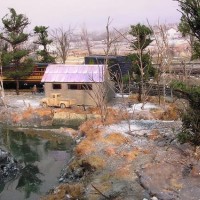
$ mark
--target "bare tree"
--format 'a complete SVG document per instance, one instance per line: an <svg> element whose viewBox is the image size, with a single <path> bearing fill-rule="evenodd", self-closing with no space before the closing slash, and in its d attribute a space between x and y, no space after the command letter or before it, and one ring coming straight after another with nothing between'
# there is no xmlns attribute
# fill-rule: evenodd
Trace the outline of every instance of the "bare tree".
<svg viewBox="0 0 200 200"><path fill-rule="evenodd" d="M104 126L108 115L108 101L110 96L112 96L113 95L109 94L114 92L113 87L113 83L111 80L106 67L105 65L99 65L98 69L99 71L99 75L98 79L101 81L97 82L94 79L93 74L91 74L89 78L90 78L91 82L96 83L92 85L92 89L88 88L91 87L86 84L85 89L85 90L91 98L95 103L97 107L98 107L100 111L101 121Z"/></svg>
<svg viewBox="0 0 200 200"><path fill-rule="evenodd" d="M163 90L164 102L165 100L165 96L166 96L165 92L165 88L168 83L171 82L168 80L167 82L166 77L166 73L167 71L170 72L170 65L172 61L172 57L170 51L169 41L167 33L167 29L166 25L161 25L158 21L158 24L153 28L149 23L149 27L151 28L154 38L155 43L156 51L155 61L157 66L156 69L156 80L158 88L159 105L161 102L161 95L160 90L161 82L162 82Z"/></svg>
<svg viewBox="0 0 200 200"><path fill-rule="evenodd" d="M83 25L81 29L81 40L84 44L85 48L87 49L88 55L92 55L92 49L91 48L92 46L89 34L87 29L85 25Z"/></svg>
<svg viewBox="0 0 200 200"><path fill-rule="evenodd" d="M110 26L112 22L112 20L108 16L106 27L106 31L105 40L103 40L103 44L105 45L104 52L104 53L106 57L105 64L108 65L108 57L112 50L114 50L114 54L117 54L118 43L123 39L123 33L120 33L116 31L117 30L113 28L112 32L110 29Z"/></svg>
<svg viewBox="0 0 200 200"><path fill-rule="evenodd" d="M53 39L53 42L56 48L56 53L58 58L61 58L62 63L64 64L66 61L69 53L71 40L73 32L72 28L69 26L67 30L65 30L62 28L58 28L54 30L52 30L51 35Z"/></svg>
<svg viewBox="0 0 200 200"><path fill-rule="evenodd" d="M111 75L109 67L108 69L108 64L109 56L113 43L118 40L121 36L120 34L116 34L118 35L114 37L111 37L110 28L111 21L109 16L106 26L106 38L104 41L105 46L106 46L104 50L105 56L106 57L105 60L104 65L103 67L99 66L101 77L104 80L100 83L98 83L94 84L94 87L92 91L86 90L87 91L88 91L90 96L94 101L97 106L100 110L101 120L103 124L105 124L108 112L108 97L111 95L108 93L112 92L113 94L114 90L114 83Z"/></svg>

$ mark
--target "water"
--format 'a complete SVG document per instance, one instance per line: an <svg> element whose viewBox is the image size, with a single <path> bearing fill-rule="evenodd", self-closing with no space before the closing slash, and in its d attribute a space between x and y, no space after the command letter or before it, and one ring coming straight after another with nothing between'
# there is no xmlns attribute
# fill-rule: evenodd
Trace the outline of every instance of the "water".
<svg viewBox="0 0 200 200"><path fill-rule="evenodd" d="M66 166L67 161L71 158L71 151L73 143L71 139L67 137L60 136L53 134L53 132L46 130L42 132L40 131L38 136L38 132L33 130L28 133L23 131L16 131L9 129L4 129L0 126L0 148L4 149L10 152L14 157L23 167L20 175L16 179L12 180L5 184L0 185L1 191L0 196L0 200L21 200L25 199L36 200L40 199L41 196L43 196L54 186L58 184L58 178L62 169Z"/></svg>

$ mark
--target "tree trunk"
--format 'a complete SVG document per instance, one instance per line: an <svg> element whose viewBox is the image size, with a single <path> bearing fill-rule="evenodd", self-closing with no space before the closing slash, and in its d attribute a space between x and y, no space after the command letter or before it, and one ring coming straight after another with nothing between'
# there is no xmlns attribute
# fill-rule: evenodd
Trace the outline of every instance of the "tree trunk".
<svg viewBox="0 0 200 200"><path fill-rule="evenodd" d="M139 82L139 86L138 95L138 101L141 102L142 102L142 101L143 87L141 82Z"/></svg>
<svg viewBox="0 0 200 200"><path fill-rule="evenodd" d="M158 93L159 105L161 104L161 94L160 87L160 83L161 82L157 81Z"/></svg>
<svg viewBox="0 0 200 200"><path fill-rule="evenodd" d="M19 95L19 80L17 78L16 83L16 94Z"/></svg>

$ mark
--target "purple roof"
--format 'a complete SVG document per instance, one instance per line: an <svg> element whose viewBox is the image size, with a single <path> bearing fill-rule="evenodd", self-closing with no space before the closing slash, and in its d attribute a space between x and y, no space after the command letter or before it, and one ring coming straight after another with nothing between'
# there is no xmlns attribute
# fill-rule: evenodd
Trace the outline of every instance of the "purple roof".
<svg viewBox="0 0 200 200"><path fill-rule="evenodd" d="M104 78L103 79L104 69L105 65L78 65L50 64L52 65L48 65L41 81L42 82L66 82L75 83L79 82L83 83L84 82L88 83L93 82L103 82Z"/></svg>

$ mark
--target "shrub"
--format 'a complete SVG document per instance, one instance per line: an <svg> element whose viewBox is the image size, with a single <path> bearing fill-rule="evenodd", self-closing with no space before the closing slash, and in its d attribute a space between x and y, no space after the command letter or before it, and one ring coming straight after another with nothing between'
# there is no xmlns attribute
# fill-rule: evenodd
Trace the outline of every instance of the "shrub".
<svg viewBox="0 0 200 200"><path fill-rule="evenodd" d="M183 130L179 133L178 133L177 137L178 141L182 144L193 140L193 138L191 134L186 130Z"/></svg>
<svg viewBox="0 0 200 200"><path fill-rule="evenodd" d="M176 93L178 93L178 96L187 99L189 102L189 108L186 109L182 114L181 119L182 117L183 126L182 130L178 135L178 140L182 143L189 142L195 145L199 145L200 143L200 114L199 116L200 110L200 87L198 86L189 86L181 82L180 82L177 81L172 84L173 88L175 88Z"/></svg>
<svg viewBox="0 0 200 200"><path fill-rule="evenodd" d="M182 113L182 116L181 116L183 124L183 128L181 132L181 133L178 134L178 140L183 143L188 142L189 142L195 145L200 145L200 87L192 86L188 86L182 83L176 83L174 87L180 94L186 98L189 102L190 107L186 109L186 111Z"/></svg>
<svg viewBox="0 0 200 200"><path fill-rule="evenodd" d="M178 135L178 140L182 143L189 142L195 145L200 145L200 111L198 110L194 110L190 108L188 110L182 114L182 118L183 126L182 130Z"/></svg>

